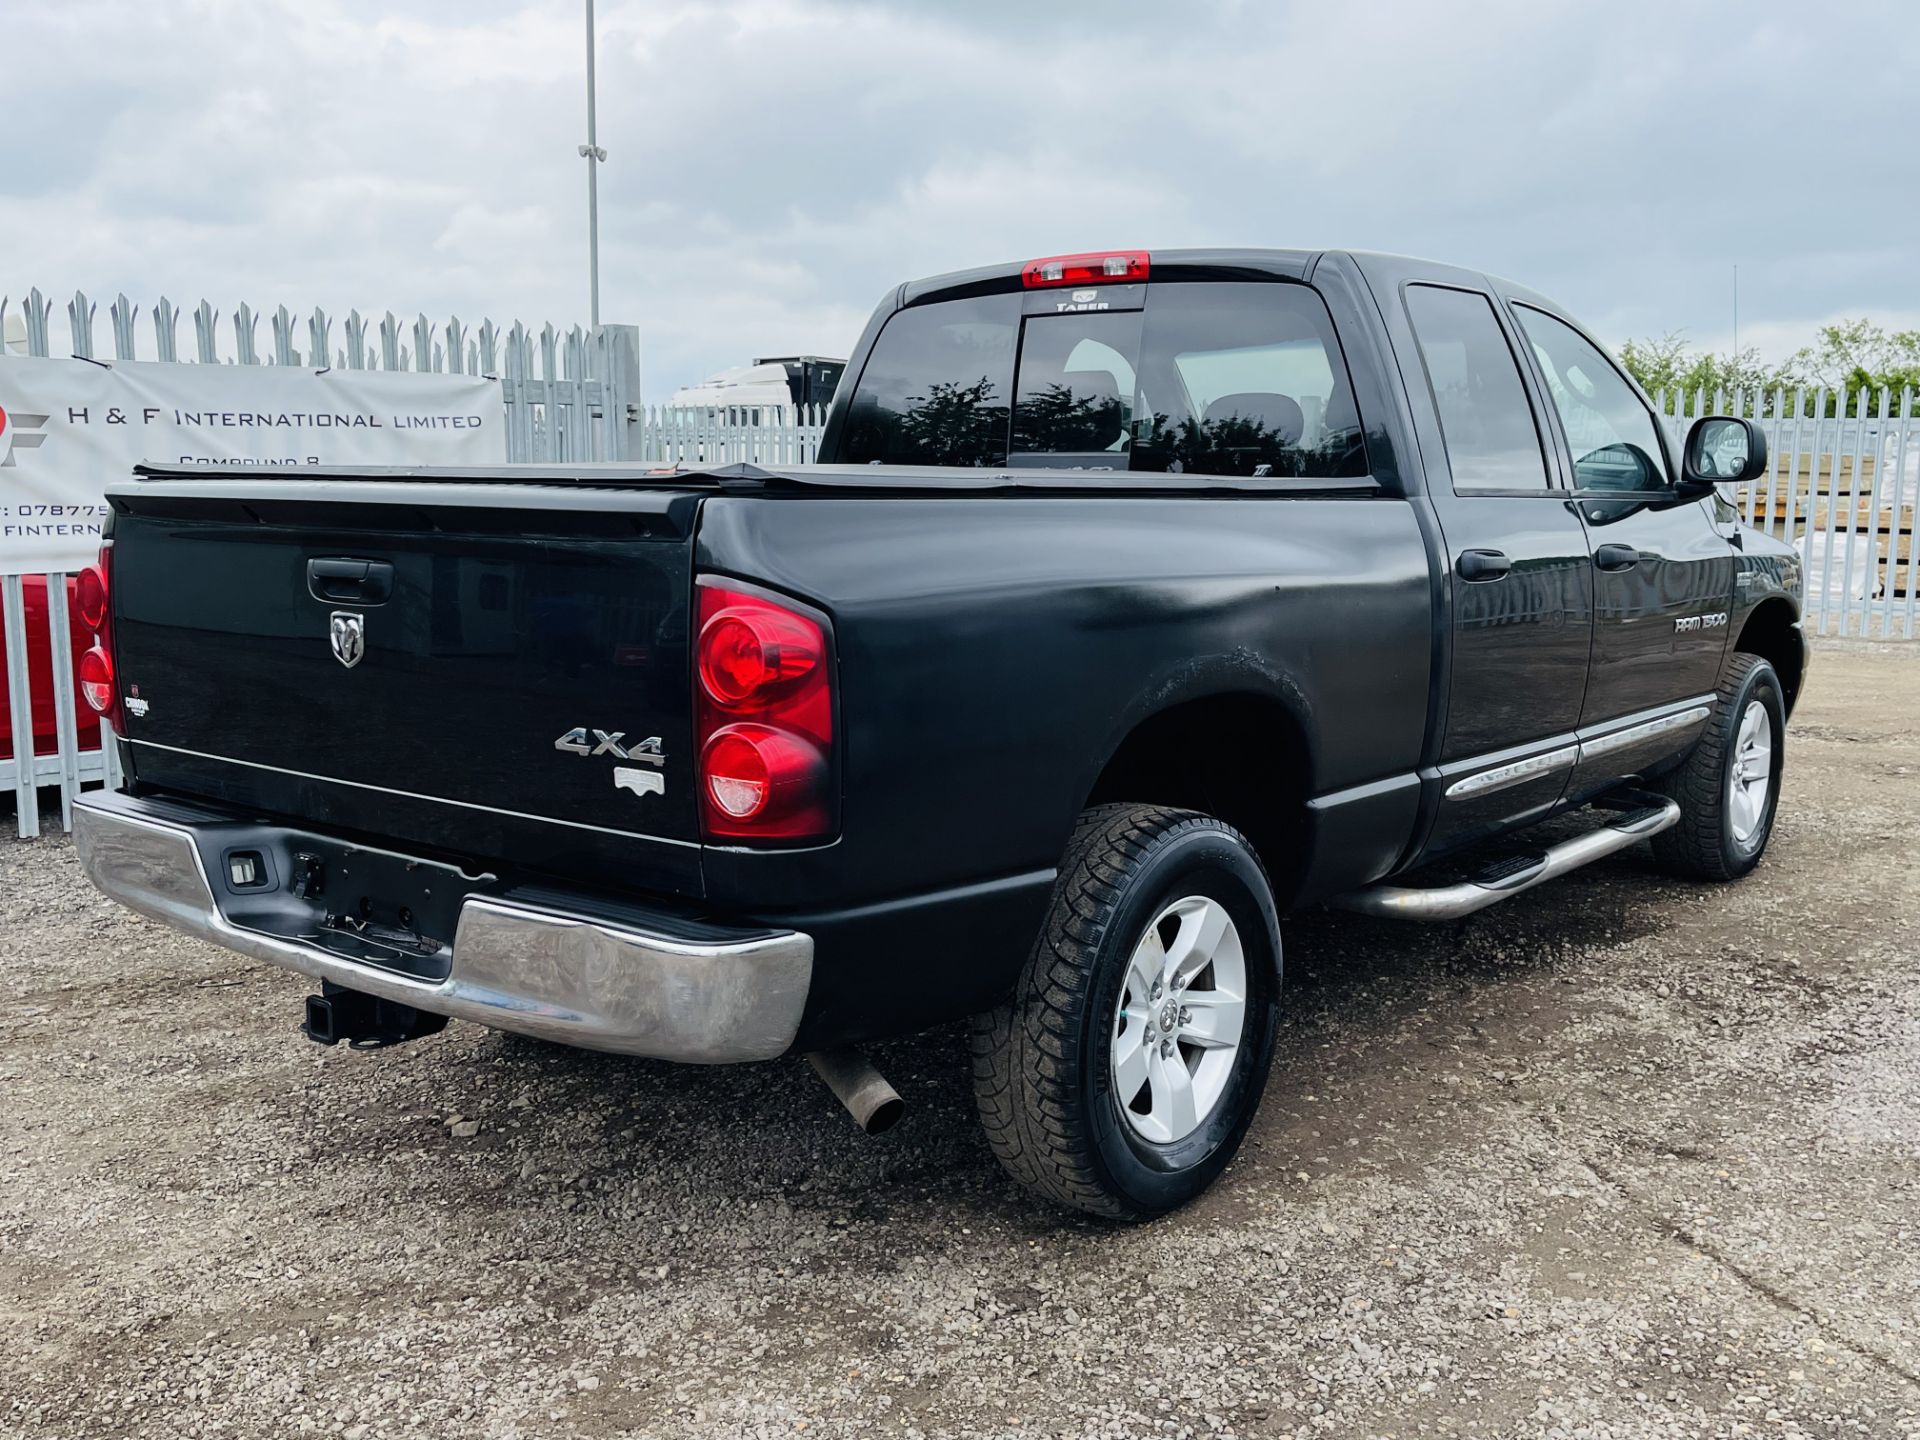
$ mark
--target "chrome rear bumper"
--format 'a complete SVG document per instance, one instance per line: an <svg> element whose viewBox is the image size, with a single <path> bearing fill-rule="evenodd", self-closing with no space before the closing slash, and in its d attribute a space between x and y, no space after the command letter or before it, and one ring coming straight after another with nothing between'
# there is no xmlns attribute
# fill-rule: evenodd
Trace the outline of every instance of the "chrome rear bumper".
<svg viewBox="0 0 1920 1440"><path fill-rule="evenodd" d="M206 941L346 988L459 1019L591 1049L693 1063L717 1063L773 1059L792 1046L811 983L813 940L794 931L743 932L736 938L694 941L625 923L492 897L468 896L459 912L446 979L423 981L307 943L232 925L220 911L190 824L143 812L140 800L109 792L86 796L74 805L74 839L84 869L97 888L130 908Z"/></svg>

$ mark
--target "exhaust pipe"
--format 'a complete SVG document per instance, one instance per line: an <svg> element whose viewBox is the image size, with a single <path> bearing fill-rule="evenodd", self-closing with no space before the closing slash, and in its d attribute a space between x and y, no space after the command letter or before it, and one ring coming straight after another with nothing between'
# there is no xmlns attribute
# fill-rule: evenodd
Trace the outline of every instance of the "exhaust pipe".
<svg viewBox="0 0 1920 1440"><path fill-rule="evenodd" d="M879 1134L891 1128L904 1115L904 1101L863 1055L851 1049L809 1052L805 1057L815 1072L849 1112L859 1128L869 1135Z"/></svg>

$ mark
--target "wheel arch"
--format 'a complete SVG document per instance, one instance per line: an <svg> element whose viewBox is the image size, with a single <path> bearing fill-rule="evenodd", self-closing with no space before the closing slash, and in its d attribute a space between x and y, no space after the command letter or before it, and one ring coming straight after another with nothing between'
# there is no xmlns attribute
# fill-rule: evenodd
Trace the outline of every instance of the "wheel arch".
<svg viewBox="0 0 1920 1440"><path fill-rule="evenodd" d="M1758 655L1770 663L1780 679L1785 710L1791 714L1803 684L1805 669L1805 648L1797 611L1790 599L1777 595L1762 600L1746 618L1732 648L1733 652Z"/></svg>
<svg viewBox="0 0 1920 1440"><path fill-rule="evenodd" d="M1308 729L1294 708L1276 695L1237 687L1179 698L1139 717L1113 746L1086 796L1083 808L1118 802L1150 803L1197 810L1223 820L1245 835L1261 858L1282 913L1307 873L1311 837L1312 751Z"/></svg>

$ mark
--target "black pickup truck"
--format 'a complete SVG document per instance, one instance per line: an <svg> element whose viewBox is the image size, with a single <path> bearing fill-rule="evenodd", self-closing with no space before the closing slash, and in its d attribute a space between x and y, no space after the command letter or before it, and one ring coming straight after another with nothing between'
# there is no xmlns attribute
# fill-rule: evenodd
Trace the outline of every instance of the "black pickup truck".
<svg viewBox="0 0 1920 1440"><path fill-rule="evenodd" d="M145 915L319 980L304 1026L316 1040L389 1044L460 1018L577 1046L698 1063L807 1055L864 1124L886 1124L899 1102L855 1047L971 1016L977 1103L993 1149L1012 1175L1052 1199L1114 1217L1151 1216L1194 1196L1226 1166L1254 1115L1274 1046L1282 976L1280 916L1312 904L1432 921L1465 915L1640 840L1675 874L1728 881L1759 861L1777 805L1785 724L1807 669L1793 552L1743 524L1715 487L1765 472L1765 438L1743 419L1704 419L1677 445L1628 376L1556 305L1484 274L1381 255L1254 250L1079 254L903 284L877 309L848 367L813 465L777 469L548 466L481 470L143 471L110 489L110 539L85 587L99 638L81 679L115 729L125 785L77 807L76 842L93 882ZM1512 832L1568 811L1546 845Z"/></svg>

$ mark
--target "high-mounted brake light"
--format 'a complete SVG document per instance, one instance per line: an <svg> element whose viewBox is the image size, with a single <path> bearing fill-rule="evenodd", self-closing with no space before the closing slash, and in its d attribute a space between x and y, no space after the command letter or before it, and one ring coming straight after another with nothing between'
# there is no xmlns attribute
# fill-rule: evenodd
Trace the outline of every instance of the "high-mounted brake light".
<svg viewBox="0 0 1920 1440"><path fill-rule="evenodd" d="M697 588L699 629L695 655L696 717L703 830L709 838L731 841L824 839L832 833L834 821L831 768L833 733L832 681L827 632L818 620L765 596L703 581Z"/></svg>
<svg viewBox="0 0 1920 1440"><path fill-rule="evenodd" d="M1066 286L1146 282L1149 277L1150 257L1147 251L1120 251L1087 253L1050 257L1027 262L1022 271L1022 286L1027 289Z"/></svg>

